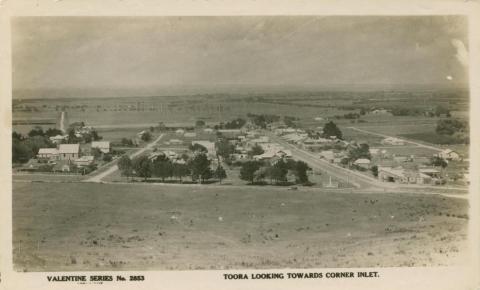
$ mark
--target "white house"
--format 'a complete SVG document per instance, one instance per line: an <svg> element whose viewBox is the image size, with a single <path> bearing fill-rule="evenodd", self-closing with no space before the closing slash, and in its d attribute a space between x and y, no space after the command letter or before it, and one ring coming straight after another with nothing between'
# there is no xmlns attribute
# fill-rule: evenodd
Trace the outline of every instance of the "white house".
<svg viewBox="0 0 480 290"><path fill-rule="evenodd" d="M175 145L182 145L183 143L183 141L178 139L170 139L168 143L168 144Z"/></svg>
<svg viewBox="0 0 480 290"><path fill-rule="evenodd" d="M93 141L91 144L91 148L98 148L101 152L105 153L109 153L110 151L110 142L108 141Z"/></svg>
<svg viewBox="0 0 480 290"><path fill-rule="evenodd" d="M442 158L446 160L457 161L461 160L461 159L460 155L456 152L450 149L446 149L439 153L438 152L438 157Z"/></svg>
<svg viewBox="0 0 480 290"><path fill-rule="evenodd" d="M40 148L38 153L37 156L38 158L55 159L58 157L58 152L57 148Z"/></svg>
<svg viewBox="0 0 480 290"><path fill-rule="evenodd" d="M363 168L367 168L367 170L370 166L371 161L369 159L363 158L361 158L356 160L355 159L354 164Z"/></svg>
<svg viewBox="0 0 480 290"><path fill-rule="evenodd" d="M206 133L213 133L213 129L211 128L205 128L202 130Z"/></svg>
<svg viewBox="0 0 480 290"><path fill-rule="evenodd" d="M56 144L58 144L62 143L62 141L66 140L68 136L69 135L63 135L65 136L59 135L55 135L57 136L53 136L49 137L50 141L51 141Z"/></svg>
<svg viewBox="0 0 480 290"><path fill-rule="evenodd" d="M78 166L87 166L93 163L94 161L94 156L88 155L86 155L74 160L74 163Z"/></svg>
<svg viewBox="0 0 480 290"><path fill-rule="evenodd" d="M184 132L184 137L187 138L193 138L197 136L198 135L194 132L186 132L185 134Z"/></svg>
<svg viewBox="0 0 480 290"><path fill-rule="evenodd" d="M388 137L382 140L382 144L387 145L401 146L405 144L404 140L398 138L392 137Z"/></svg>
<svg viewBox="0 0 480 290"><path fill-rule="evenodd" d="M376 148L371 148L370 147L369 152L371 155L376 155L380 153L380 149Z"/></svg>

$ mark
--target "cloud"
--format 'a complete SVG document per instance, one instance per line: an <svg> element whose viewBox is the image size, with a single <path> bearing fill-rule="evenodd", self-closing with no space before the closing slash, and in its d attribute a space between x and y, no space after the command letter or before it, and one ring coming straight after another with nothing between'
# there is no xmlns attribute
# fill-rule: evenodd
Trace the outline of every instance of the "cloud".
<svg viewBox="0 0 480 290"><path fill-rule="evenodd" d="M452 39L452 44L456 49L457 51L455 56L460 63L465 67L469 66L468 65L469 59L469 54L464 44L461 40L456 39Z"/></svg>

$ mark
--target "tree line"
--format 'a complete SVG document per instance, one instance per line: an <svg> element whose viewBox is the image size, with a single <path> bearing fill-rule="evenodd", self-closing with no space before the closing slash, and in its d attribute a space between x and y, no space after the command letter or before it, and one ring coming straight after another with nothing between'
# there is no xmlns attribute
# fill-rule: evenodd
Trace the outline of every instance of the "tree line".
<svg viewBox="0 0 480 290"><path fill-rule="evenodd" d="M270 162L254 161L248 161L243 163L240 170L240 179L247 181L251 184L259 183L263 183L267 180L269 180L271 184L287 184L288 182L292 182L302 184L309 184L307 172L312 169L303 161L296 161L289 159L279 159L272 164Z"/></svg>
<svg viewBox="0 0 480 290"><path fill-rule="evenodd" d="M189 176L192 182L197 182L204 183L213 178L217 179L220 182L227 177L226 172L220 164L214 169L211 168L211 161L204 152L199 151L195 151L192 158L185 154L182 158L176 161L171 160L166 156L162 154L150 159L146 154L132 159L128 155L123 155L119 160L117 165L122 175L128 178L134 176L143 178L145 182L152 177L160 178L164 183L167 179L172 180L176 180L182 183L184 178Z"/></svg>
<svg viewBox="0 0 480 290"><path fill-rule="evenodd" d="M50 128L45 131L40 127L36 126L25 136L21 134L14 131L12 133L12 163L25 163L36 156L40 148L53 148L57 146L54 143L50 141L49 137L55 136L62 133L59 129Z"/></svg>

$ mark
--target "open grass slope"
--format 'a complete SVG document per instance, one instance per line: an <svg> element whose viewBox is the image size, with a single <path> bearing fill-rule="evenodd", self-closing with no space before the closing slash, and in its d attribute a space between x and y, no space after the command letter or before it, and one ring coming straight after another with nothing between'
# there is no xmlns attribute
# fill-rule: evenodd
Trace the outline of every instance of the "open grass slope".
<svg viewBox="0 0 480 290"><path fill-rule="evenodd" d="M344 267L449 265L458 263L463 257L468 219L466 215L468 205L466 200L417 195L345 193L330 191L293 191L277 188L237 188L230 190L223 188L186 188L147 184L37 183L13 182L13 253L15 269L19 271L121 270L137 270L148 269L163 270L268 268Z"/></svg>

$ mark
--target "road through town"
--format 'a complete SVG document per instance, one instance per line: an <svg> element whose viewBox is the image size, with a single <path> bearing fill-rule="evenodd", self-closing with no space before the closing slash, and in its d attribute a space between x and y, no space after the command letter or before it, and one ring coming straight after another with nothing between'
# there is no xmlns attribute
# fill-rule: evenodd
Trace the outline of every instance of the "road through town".
<svg viewBox="0 0 480 290"><path fill-rule="evenodd" d="M117 162L112 162L111 166L109 167L105 170L95 175L88 178L88 179L84 180L84 182L101 182L103 178L104 178L119 169L116 163ZM136 151L130 155L130 159L138 156L151 149L161 140L164 135L165 134L161 134L159 137L152 142L148 144L144 147Z"/></svg>
<svg viewBox="0 0 480 290"><path fill-rule="evenodd" d="M319 158L319 156L307 151L301 149L287 142L274 134L269 134L269 137L276 142L291 150L294 158L305 162L315 169L321 170L334 177L352 184L357 188L365 189L368 188L374 190L380 190L382 191L387 188L392 188L392 184L384 183L363 174L352 171L331 163L325 160Z"/></svg>

